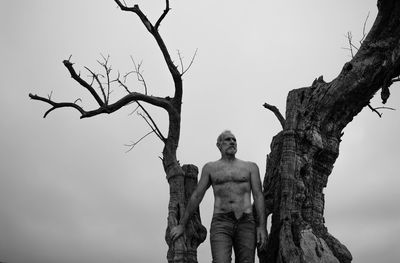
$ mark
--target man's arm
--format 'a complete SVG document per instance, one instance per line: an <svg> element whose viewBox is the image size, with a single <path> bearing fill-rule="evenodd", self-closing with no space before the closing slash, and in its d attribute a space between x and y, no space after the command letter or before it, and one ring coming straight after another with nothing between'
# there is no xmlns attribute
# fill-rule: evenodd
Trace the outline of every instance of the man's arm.
<svg viewBox="0 0 400 263"><path fill-rule="evenodd" d="M260 248L264 248L266 244L266 238L267 240L266 231L266 223L265 210L264 197L262 191L259 170L258 166L254 163L250 163L251 181L251 187L255 205L256 210L259 220L259 224L257 227L257 243L259 244Z"/></svg>
<svg viewBox="0 0 400 263"><path fill-rule="evenodd" d="M179 222L179 224L171 229L171 236L173 240L176 240L179 236L183 234L186 225L189 219L194 212L198 207L204 196L207 189L210 187L211 183L209 168L210 169L208 162L202 169L200 180L196 188L192 194L190 198L184 213L182 217Z"/></svg>

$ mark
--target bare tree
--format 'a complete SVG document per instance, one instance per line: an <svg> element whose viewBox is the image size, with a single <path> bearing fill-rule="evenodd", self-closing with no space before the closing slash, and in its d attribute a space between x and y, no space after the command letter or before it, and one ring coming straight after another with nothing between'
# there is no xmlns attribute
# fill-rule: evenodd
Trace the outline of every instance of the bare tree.
<svg viewBox="0 0 400 263"><path fill-rule="evenodd" d="M400 80L400 2L396 0L378 0L378 15L372 28L350 61L346 63L338 77L328 83L323 80L322 76L315 80L310 87L292 90L288 95L285 118L275 106L267 104L263 105L277 116L283 129L272 139L271 152L268 156L264 187L267 215L272 214L272 225L267 250L260 252L260 262L351 262L352 257L348 249L329 233L324 223L324 189L339 153L339 147L343 130L362 109L368 105L372 97L380 90L384 104L390 96L389 87ZM169 234L169 228L176 225L183 212L187 201L197 182L197 168L193 165L180 166L176 156L176 152L179 141L183 84L182 75L186 72L180 54L181 70L174 64L159 31L159 27L169 11L169 0L165 1L165 9L153 25L137 5L130 7L118 0L114 0L121 10L137 15L147 30L154 38L162 54L174 84L175 90L173 97L148 96L146 84L140 70L141 64L135 64L135 70L128 74L135 74L145 88L144 93L131 91L125 83L124 78L119 75L113 80L108 56L100 62L105 74L98 74L86 67L90 76L88 82L76 71L70 59L63 62L73 79L89 92L97 104L98 108L86 110L75 102L55 102L50 96L46 97L29 94L32 99L45 102L51 106L44 116L56 109L65 107L74 108L81 114L81 118L87 118L105 113L110 114L134 102L142 110L141 114L158 138L164 143L162 162L170 187L170 196L166 237L169 248L167 257L169 262L197 262L196 250L199 244L204 241L206 231L200 220L199 212L194 215L183 237L172 243ZM167 112L169 120L168 134L163 134L142 103L149 104L163 109ZM128 93L114 103L110 102L111 84L118 84ZM348 33L349 46L352 53L354 46Z"/></svg>
<svg viewBox="0 0 400 263"><path fill-rule="evenodd" d="M170 10L169 1L165 0L165 9L154 25L141 10L138 5L128 6L118 0L113 0L122 11L131 12L137 15L147 30L154 38L162 54L174 84L174 97L163 97L151 96L147 94L147 86L140 69L141 64L134 64L136 69L122 77L118 74L114 80L111 75L111 68L109 64L109 57L105 57L99 62L103 69L103 74L96 73L88 68L84 68L90 73L89 81L82 77L75 69L70 59L62 61L72 78L91 94L98 107L94 109L86 110L75 102L57 102L52 99L51 95L46 98L37 95L29 94L31 99L47 103L52 107L44 114L44 118L53 110L66 107L76 109L80 114L82 118L87 118L102 114L109 114L135 102L141 110L141 115L151 128L151 132L142 137L139 141L151 133L155 134L164 144L162 155L162 162L170 188L170 198L168 208L168 224L165 237L169 247L167 258L169 262L197 262L197 246L203 242L206 236L206 229L201 223L199 212L195 213L191 220L183 237L172 243L169 233L169 229L177 224L180 216L184 211L187 201L197 184L198 168L193 165L180 165L177 159L176 153L179 142L181 123L181 110L183 87L182 77L193 63L193 58L188 66L184 67L183 60L179 52L180 70L174 63L159 31L159 27ZM168 133L164 135L142 103L149 104L163 109L167 112L169 120ZM142 82L145 89L145 93L131 91L124 80L131 73L136 74L138 81ZM115 84L120 86L128 93L115 102L110 103L111 86ZM137 142L129 146L134 146Z"/></svg>
<svg viewBox="0 0 400 263"><path fill-rule="evenodd" d="M350 61L346 63L340 73L333 81L326 83L322 76L314 80L311 86L290 91L287 98L285 119L277 108L266 103L264 106L275 113L282 125L282 130L272 140L270 153L267 158L267 167L263 185L266 203L267 214L272 214L272 226L267 249L259 254L260 262L351 262L352 257L348 249L329 233L324 223L324 197L323 190L327 185L328 179L338 155L343 130L364 107L368 106L372 97L380 90L383 104L390 96L389 87L399 80L400 71L400 0L377 0L378 15L370 31ZM353 50L351 35L348 35L350 49Z"/></svg>

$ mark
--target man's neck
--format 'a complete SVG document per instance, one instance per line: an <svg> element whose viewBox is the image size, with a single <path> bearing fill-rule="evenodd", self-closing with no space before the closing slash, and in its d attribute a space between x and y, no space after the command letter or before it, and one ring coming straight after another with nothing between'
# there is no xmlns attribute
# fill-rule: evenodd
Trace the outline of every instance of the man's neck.
<svg viewBox="0 0 400 263"><path fill-rule="evenodd" d="M232 162L236 160L236 158L234 154L232 155L225 155L227 154L221 156L221 160L228 162Z"/></svg>

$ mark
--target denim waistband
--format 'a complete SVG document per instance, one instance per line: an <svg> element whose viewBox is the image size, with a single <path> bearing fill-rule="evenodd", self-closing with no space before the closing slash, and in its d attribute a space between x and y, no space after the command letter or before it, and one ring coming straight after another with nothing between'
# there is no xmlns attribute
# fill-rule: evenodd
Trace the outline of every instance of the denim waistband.
<svg viewBox="0 0 400 263"><path fill-rule="evenodd" d="M242 213L242 215L238 218L236 218L235 213L232 211L228 212L222 213L215 213L213 214L213 218L229 218L235 220L237 220L249 218L254 218L254 217L252 212L246 213Z"/></svg>

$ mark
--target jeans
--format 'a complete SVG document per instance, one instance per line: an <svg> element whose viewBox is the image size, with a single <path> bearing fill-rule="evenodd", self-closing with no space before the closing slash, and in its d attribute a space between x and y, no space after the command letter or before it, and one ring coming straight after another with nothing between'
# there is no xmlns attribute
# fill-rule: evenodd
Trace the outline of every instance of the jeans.
<svg viewBox="0 0 400 263"><path fill-rule="evenodd" d="M239 219L236 219L234 212L227 213L218 213L214 214L212 219L210 233L211 252L212 252L213 263L231 263L232 246L235 254L235 263L254 263L255 256L256 236L256 226L254 217L252 213L243 213Z"/></svg>

